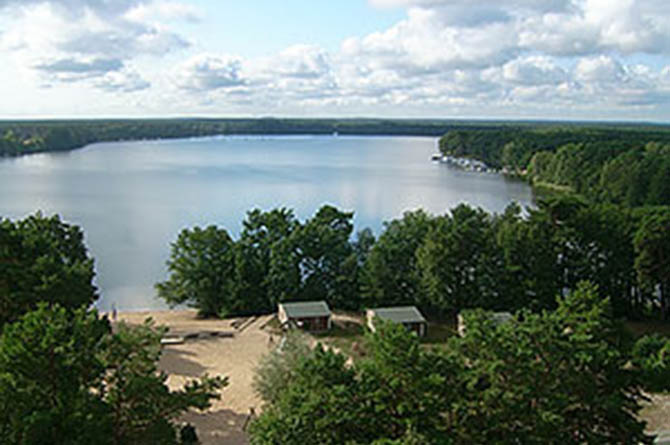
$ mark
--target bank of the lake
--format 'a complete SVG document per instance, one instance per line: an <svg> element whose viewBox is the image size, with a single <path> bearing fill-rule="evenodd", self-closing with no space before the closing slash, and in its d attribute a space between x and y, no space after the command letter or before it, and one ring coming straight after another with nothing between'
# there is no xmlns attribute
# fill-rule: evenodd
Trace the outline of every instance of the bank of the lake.
<svg viewBox="0 0 670 445"><path fill-rule="evenodd" d="M524 206L532 205L533 195L527 184L494 174L466 172L430 162L430 157L436 150L436 138L326 136L238 137L104 143L90 145L80 150L4 159L0 161L0 215L17 219L39 210L47 214L59 213L65 220L83 227L90 251L96 260L97 280L101 295L98 307L107 311L113 303L120 310L161 309L165 305L154 297L153 283L166 279L165 263L171 243L181 229L195 225L218 224L236 236L247 211L255 207L266 209L281 207L293 208L300 219L308 218L325 202L356 213L354 220L357 230L368 227L379 233L385 221L401 216L404 211L420 208L439 215L463 201L499 213L513 200Z"/></svg>

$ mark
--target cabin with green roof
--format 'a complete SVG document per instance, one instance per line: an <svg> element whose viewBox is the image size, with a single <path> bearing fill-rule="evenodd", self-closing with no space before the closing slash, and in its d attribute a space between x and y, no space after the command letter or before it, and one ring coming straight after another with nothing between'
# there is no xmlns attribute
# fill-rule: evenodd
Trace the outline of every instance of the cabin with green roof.
<svg viewBox="0 0 670 445"><path fill-rule="evenodd" d="M376 318L402 324L409 330L415 332L418 336L423 337L427 334L427 322L419 310L414 306L403 306L401 307L393 307L368 309L366 313L367 319L367 324L371 331L375 332L374 322Z"/></svg>
<svg viewBox="0 0 670 445"><path fill-rule="evenodd" d="M309 301L305 302L283 302L278 305L278 318L282 326L293 325L309 331L316 332L330 330L332 325L331 312L325 301Z"/></svg>

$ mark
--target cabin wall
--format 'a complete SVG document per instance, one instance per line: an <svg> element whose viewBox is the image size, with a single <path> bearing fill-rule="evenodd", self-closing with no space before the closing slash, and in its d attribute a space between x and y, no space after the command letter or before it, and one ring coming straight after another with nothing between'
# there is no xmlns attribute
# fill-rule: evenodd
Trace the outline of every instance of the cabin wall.
<svg viewBox="0 0 670 445"><path fill-rule="evenodd" d="M313 331L327 331L330 327L330 322L329 324L330 317L315 317L311 318L305 319L304 323L308 330Z"/></svg>
<svg viewBox="0 0 670 445"><path fill-rule="evenodd" d="M423 337L426 335L427 331L426 327L426 323L416 322L418 323L403 323L404 326L409 330L416 333L418 337Z"/></svg>
<svg viewBox="0 0 670 445"><path fill-rule="evenodd" d="M324 316L322 317L293 318L290 320L294 322L299 326L308 331L323 331L330 330L332 325L331 318L332 317Z"/></svg>

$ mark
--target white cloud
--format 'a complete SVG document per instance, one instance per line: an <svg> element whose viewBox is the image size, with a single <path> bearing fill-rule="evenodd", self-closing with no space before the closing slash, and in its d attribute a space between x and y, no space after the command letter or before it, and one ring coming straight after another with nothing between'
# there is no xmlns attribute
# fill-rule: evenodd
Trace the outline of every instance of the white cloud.
<svg viewBox="0 0 670 445"><path fill-rule="evenodd" d="M176 82L180 88L191 91L198 92L244 86L247 81L243 77L241 72L242 66L242 60L233 56L221 56L205 54L201 54L190 59L183 63L178 69Z"/></svg>
<svg viewBox="0 0 670 445"><path fill-rule="evenodd" d="M605 51L615 51L622 54L667 52L670 48L666 42L670 33L670 16L658 13L658 8L649 8L656 0L623 0L616 2L605 0L584 0L575 3L575 8L566 12L529 16L519 22L519 30L521 43L525 48L538 50L557 55L582 55L595 54Z"/></svg>
<svg viewBox="0 0 670 445"><path fill-rule="evenodd" d="M13 13L0 36L3 63L29 83L53 86L52 90L81 86L103 97L146 90L171 92L154 95L153 111L179 113L202 109L243 111L249 113L346 114L423 112L441 116L480 111L489 116L523 112L532 117L560 115L565 109L595 118L594 110L621 113L666 106L670 93L670 68L665 68L670 50L670 3L665 0L504 0L491 1L453 0L368 0L376 7L406 8L406 17L389 27L343 40L337 49L328 51L316 44L296 43L265 57L230 56L224 43L192 39L185 32L208 24L207 11L199 11L191 2L168 0L0 0L2 12ZM127 100L151 101L151 94L132 94Z"/></svg>
<svg viewBox="0 0 670 445"><path fill-rule="evenodd" d="M190 47L189 41L160 22L149 22L149 15L160 18L179 13L186 13L193 8L173 2L162 5L144 0L0 0L0 7L14 15L0 39L0 47L9 52L16 63L35 70L39 75L39 84L81 81L119 71L129 61L142 56L162 57L169 53ZM119 92L130 91L143 84L134 81L134 88L117 88ZM142 21L142 8L146 8L146 21ZM115 61L105 65L103 61Z"/></svg>
<svg viewBox="0 0 670 445"><path fill-rule="evenodd" d="M29 11L32 6L39 5L48 5L56 12L69 18L81 16L90 13L105 17L115 17L121 15L131 8L146 2L146 0L115 0L111 1L107 0L0 0L0 8L22 8Z"/></svg>
<svg viewBox="0 0 670 445"><path fill-rule="evenodd" d="M116 71L107 73L95 83L95 87L105 91L114 93L117 92L129 93L144 90L151 86L150 82L144 79L135 71L123 70L125 71Z"/></svg>
<svg viewBox="0 0 670 445"><path fill-rule="evenodd" d="M208 104L253 104L267 111L302 104L306 106L321 103L341 94L337 82L336 75L332 72L329 54L320 47L309 45L297 45L288 48L272 56L249 60L227 55L201 54L191 58L176 68L174 77L177 85L181 90L197 94L201 101L204 96Z"/></svg>
<svg viewBox="0 0 670 445"><path fill-rule="evenodd" d="M580 59L575 68L575 79L582 82L601 83L614 83L622 81L625 76L625 72L623 66L616 60L608 56L599 56Z"/></svg>
<svg viewBox="0 0 670 445"><path fill-rule="evenodd" d="M59 49L67 53L112 55L128 59L134 56L144 54L163 55L169 52L190 47L189 42L177 34L154 27L118 27L100 31L82 29L75 35L69 37L56 45Z"/></svg>
<svg viewBox="0 0 670 445"><path fill-rule="evenodd" d="M123 62L118 59L104 59L100 58L84 59L64 58L36 65L35 69L48 73L52 73L58 76L62 76L63 80L75 80L79 78L86 78L98 76L110 72L120 70L123 66Z"/></svg>
<svg viewBox="0 0 670 445"><path fill-rule="evenodd" d="M130 9L125 12L124 17L135 22L145 23L154 20L170 20L185 21L195 23L202 21L204 13L196 7L192 5L179 2L169 1L166 2L154 1L151 3L141 3Z"/></svg>
<svg viewBox="0 0 670 445"><path fill-rule="evenodd" d="M306 79L313 79L318 78L326 74L330 71L330 58L327 52L318 46L310 45L296 45L287 48L274 57L267 60L265 68L270 72L279 76Z"/></svg>
<svg viewBox="0 0 670 445"><path fill-rule="evenodd" d="M503 65L502 72L504 80L517 84L532 85L555 84L559 84L568 80L568 74L564 69L557 65L553 59L545 56L531 56L513 60Z"/></svg>
<svg viewBox="0 0 670 445"><path fill-rule="evenodd" d="M385 31L371 34L363 38L354 38L346 40L341 47L343 55L371 69L390 69L406 75L428 74L447 69L483 68L503 63L513 57L515 50L516 38L509 25L504 23L491 23L475 27L464 27L442 26L438 12L425 9L410 9L408 18Z"/></svg>
<svg viewBox="0 0 670 445"><path fill-rule="evenodd" d="M605 51L615 51L622 54L645 53L667 53L670 48L670 5L659 0L623 0L615 2L608 0L501 0L494 2L472 2L468 0L377 0L371 2L378 6L404 6L408 8L408 16L406 20L383 32L372 34L360 40L372 53L377 48L393 47L395 57L403 53L413 60L420 60L422 55L412 48L412 41L418 41L433 54L440 54L439 60L463 66L484 63L485 59L503 63L513 55L525 52L540 52L546 55L565 56L581 56L598 54ZM379 40L388 42L385 47Z"/></svg>

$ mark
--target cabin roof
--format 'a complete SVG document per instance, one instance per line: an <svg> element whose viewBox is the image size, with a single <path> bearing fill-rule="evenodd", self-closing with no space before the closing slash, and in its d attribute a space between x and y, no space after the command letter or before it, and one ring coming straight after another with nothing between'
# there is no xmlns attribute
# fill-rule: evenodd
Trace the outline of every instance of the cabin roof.
<svg viewBox="0 0 670 445"><path fill-rule="evenodd" d="M392 321L398 323L425 323L426 320L418 309L414 306L404 306L400 307L375 308L370 310L374 316L377 316L382 319Z"/></svg>
<svg viewBox="0 0 670 445"><path fill-rule="evenodd" d="M324 301L310 301L306 302L290 302L280 303L280 308L282 306L288 318L300 318L321 317L330 316L331 312L326 302Z"/></svg>

